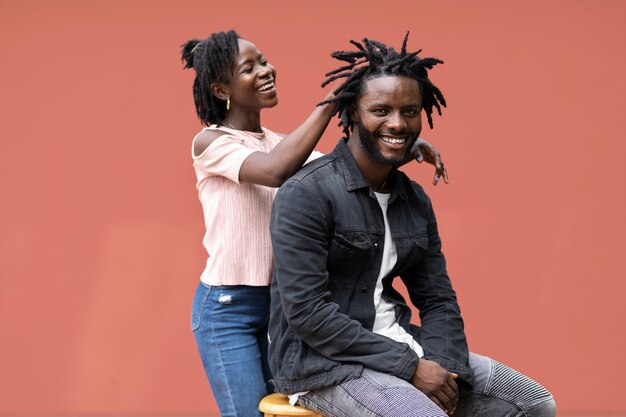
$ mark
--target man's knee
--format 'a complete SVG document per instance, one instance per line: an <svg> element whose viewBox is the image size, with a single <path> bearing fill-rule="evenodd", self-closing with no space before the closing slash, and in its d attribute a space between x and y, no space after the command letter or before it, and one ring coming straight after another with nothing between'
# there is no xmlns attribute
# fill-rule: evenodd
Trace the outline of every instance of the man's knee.
<svg viewBox="0 0 626 417"><path fill-rule="evenodd" d="M554 417L556 414L556 403L552 395L550 395L549 399L540 403L539 403L532 407L532 411L529 415L536 417Z"/></svg>
<svg viewBox="0 0 626 417"><path fill-rule="evenodd" d="M515 370L492 359L476 354L470 353L470 365L475 373L475 388L480 393L489 397L499 399L515 407L525 411L525 415L535 417L554 417L556 412L556 405L553 397L549 391L540 384Z"/></svg>

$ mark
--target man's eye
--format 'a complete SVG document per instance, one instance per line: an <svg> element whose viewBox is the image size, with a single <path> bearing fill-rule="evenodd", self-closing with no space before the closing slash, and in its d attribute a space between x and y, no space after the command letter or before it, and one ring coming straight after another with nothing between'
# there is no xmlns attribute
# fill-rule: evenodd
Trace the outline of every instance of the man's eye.
<svg viewBox="0 0 626 417"><path fill-rule="evenodd" d="M374 108L373 113L378 114L386 114L386 110L384 109L375 109Z"/></svg>
<svg viewBox="0 0 626 417"><path fill-rule="evenodd" d="M413 109L409 110L407 110L406 109L405 114L409 116L414 116L418 114L418 111Z"/></svg>
<svg viewBox="0 0 626 417"><path fill-rule="evenodd" d="M252 67L246 67L248 68L244 68L242 72L245 73L251 73L252 71Z"/></svg>
<svg viewBox="0 0 626 417"><path fill-rule="evenodd" d="M259 63L263 66L267 66L268 62L267 60L264 60Z"/></svg>

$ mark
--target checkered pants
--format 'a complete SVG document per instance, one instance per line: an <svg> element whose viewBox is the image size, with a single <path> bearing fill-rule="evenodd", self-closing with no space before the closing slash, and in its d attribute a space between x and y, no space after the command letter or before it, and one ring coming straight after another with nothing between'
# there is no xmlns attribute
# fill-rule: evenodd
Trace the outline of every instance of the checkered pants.
<svg viewBox="0 0 626 417"><path fill-rule="evenodd" d="M337 386L311 391L299 398L300 404L321 414L330 417L446 417L447 415L421 392L415 388L408 382L387 374L365 369L360 377L345 382ZM486 357L470 353L469 364L475 375L474 391L461 394L454 417L555 417L555 403L551 394L538 383L516 371L498 362Z"/></svg>

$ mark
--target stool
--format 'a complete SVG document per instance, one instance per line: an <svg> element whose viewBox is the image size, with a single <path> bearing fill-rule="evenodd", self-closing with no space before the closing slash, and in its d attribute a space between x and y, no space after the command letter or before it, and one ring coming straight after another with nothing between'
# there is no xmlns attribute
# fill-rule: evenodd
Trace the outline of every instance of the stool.
<svg viewBox="0 0 626 417"><path fill-rule="evenodd" d="M319 414L298 405L294 406L290 404L286 395L277 393L273 393L264 397L259 404L259 410L263 413L265 417L301 416L314 417L324 417Z"/></svg>

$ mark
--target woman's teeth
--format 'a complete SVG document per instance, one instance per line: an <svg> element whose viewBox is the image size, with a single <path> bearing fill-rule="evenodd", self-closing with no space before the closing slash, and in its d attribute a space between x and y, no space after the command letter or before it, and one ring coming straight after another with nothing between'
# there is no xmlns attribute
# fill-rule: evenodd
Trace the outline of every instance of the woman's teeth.
<svg viewBox="0 0 626 417"><path fill-rule="evenodd" d="M259 91L267 91L273 88L274 88L274 83L268 83L259 88Z"/></svg>

